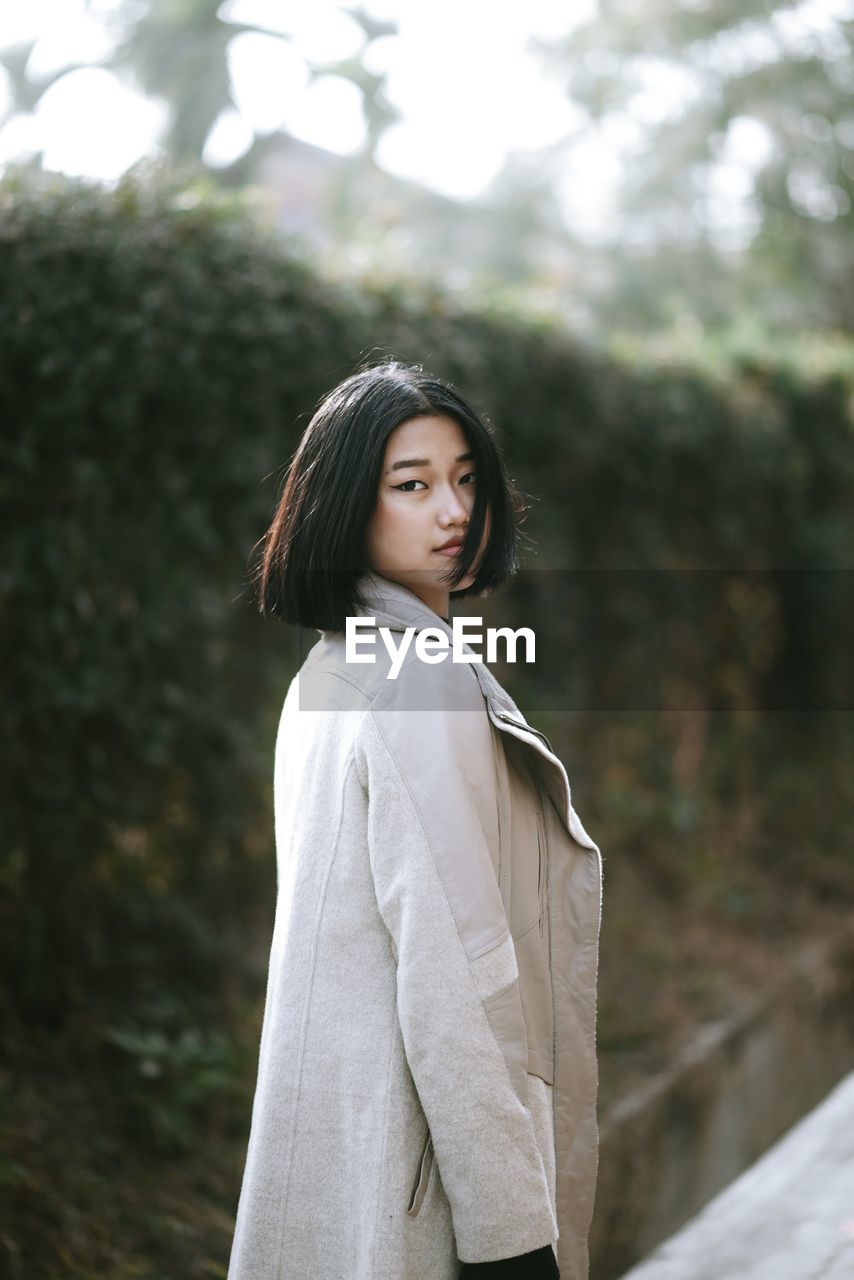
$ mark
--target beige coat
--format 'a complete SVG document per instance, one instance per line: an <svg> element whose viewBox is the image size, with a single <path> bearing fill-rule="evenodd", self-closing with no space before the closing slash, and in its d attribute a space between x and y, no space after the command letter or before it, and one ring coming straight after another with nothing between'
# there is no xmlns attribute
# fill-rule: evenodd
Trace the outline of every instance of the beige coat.
<svg viewBox="0 0 854 1280"><path fill-rule="evenodd" d="M601 856L571 804L567 773L543 736L528 723L483 663L423 663L412 647L396 680L386 679L391 660L377 636L375 665L346 663L344 633L324 632L287 690L276 745L274 789L278 887L256 1092L228 1280L452 1280L462 1261L486 1261L521 1254L555 1241L562 1280L587 1280L587 1242L597 1170L595 1007L601 899ZM376 623L400 633L408 626L449 628L409 590L370 572L362 578Z"/></svg>

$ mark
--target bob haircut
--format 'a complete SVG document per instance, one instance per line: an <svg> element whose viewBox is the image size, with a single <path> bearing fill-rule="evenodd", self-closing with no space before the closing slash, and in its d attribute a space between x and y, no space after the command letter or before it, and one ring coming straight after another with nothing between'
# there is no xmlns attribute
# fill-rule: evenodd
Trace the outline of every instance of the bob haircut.
<svg viewBox="0 0 854 1280"><path fill-rule="evenodd" d="M489 420L477 413L450 384L415 366L387 358L352 374L321 399L286 470L283 489L271 524L261 541L263 549L255 580L261 614L322 631L344 631L347 617L368 611L356 588L359 576L368 568L363 549L367 525L376 505L387 441L397 426L418 415L447 415L457 421L467 441L477 473L475 500L463 546L447 581L452 599L493 589L518 570L518 520L527 507L506 472ZM468 589L453 590L470 570L480 544L487 513L491 516L489 537L478 573Z"/></svg>

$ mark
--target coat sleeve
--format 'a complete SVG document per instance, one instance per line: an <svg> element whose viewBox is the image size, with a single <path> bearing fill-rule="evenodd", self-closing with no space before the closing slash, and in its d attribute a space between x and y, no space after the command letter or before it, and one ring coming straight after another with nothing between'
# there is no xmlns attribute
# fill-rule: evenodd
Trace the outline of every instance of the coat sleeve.
<svg viewBox="0 0 854 1280"><path fill-rule="evenodd" d="M357 738L357 764L367 796L369 857L379 909L390 935L397 966L397 1009L406 1058L428 1123L443 1188L450 1204L458 1257L463 1262L483 1262L520 1255L555 1241L558 1229L527 1098L527 1043L519 989L516 956L496 874L497 854L484 831L498 808L491 726L483 702L439 710L418 704L417 676L411 673L408 700L397 690L367 710Z"/></svg>

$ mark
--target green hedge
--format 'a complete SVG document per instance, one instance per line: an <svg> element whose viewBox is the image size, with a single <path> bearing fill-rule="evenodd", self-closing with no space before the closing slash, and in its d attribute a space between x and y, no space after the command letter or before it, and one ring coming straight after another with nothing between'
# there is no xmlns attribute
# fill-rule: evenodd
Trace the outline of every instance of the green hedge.
<svg viewBox="0 0 854 1280"><path fill-rule="evenodd" d="M275 239L238 200L191 183L129 176L114 193L24 169L0 182L2 497L5 552L0 570L3 778L2 942L13 1010L28 1023L95 1026L178 988L215 1002L248 947L263 958L275 892L271 799L272 745L281 702L305 639L258 617L249 582L252 552L268 523L285 466L318 398L365 359L391 353L447 375L496 422L516 480L530 495L530 572L508 593L552 642L546 682L566 677L555 706L589 716L583 748L574 719L575 775L591 798L583 812L597 832L608 819L590 732L602 711L654 711L676 672L677 701L765 726L775 707L794 709L797 735L821 713L852 706L845 628L852 621L847 574L854 544L854 360L844 346L814 366L784 353L729 353L727 363L632 359L587 349L544 318L493 305L467 311L428 281L328 279L299 242ZM642 721L634 720L627 758L653 789L667 780ZM531 713L548 706L549 689L528 681ZM756 762L737 732L726 759ZM733 787L725 768L714 785Z"/></svg>

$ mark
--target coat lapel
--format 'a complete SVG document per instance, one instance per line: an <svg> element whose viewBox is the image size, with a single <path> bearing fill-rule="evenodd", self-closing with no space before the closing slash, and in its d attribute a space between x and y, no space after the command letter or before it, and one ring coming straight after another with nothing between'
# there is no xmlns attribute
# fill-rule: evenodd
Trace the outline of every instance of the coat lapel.
<svg viewBox="0 0 854 1280"><path fill-rule="evenodd" d="M571 790L564 765L554 751L545 735L527 722L519 709L484 662L480 661L470 664L487 705L490 720L500 732L513 735L536 753L541 774L556 809L569 833L582 845L598 852L598 847L585 830L571 802ZM368 570L359 580L359 588L378 624L402 632L409 626L438 628L451 639L453 634L451 627L407 588ZM465 652L473 651L465 645Z"/></svg>

